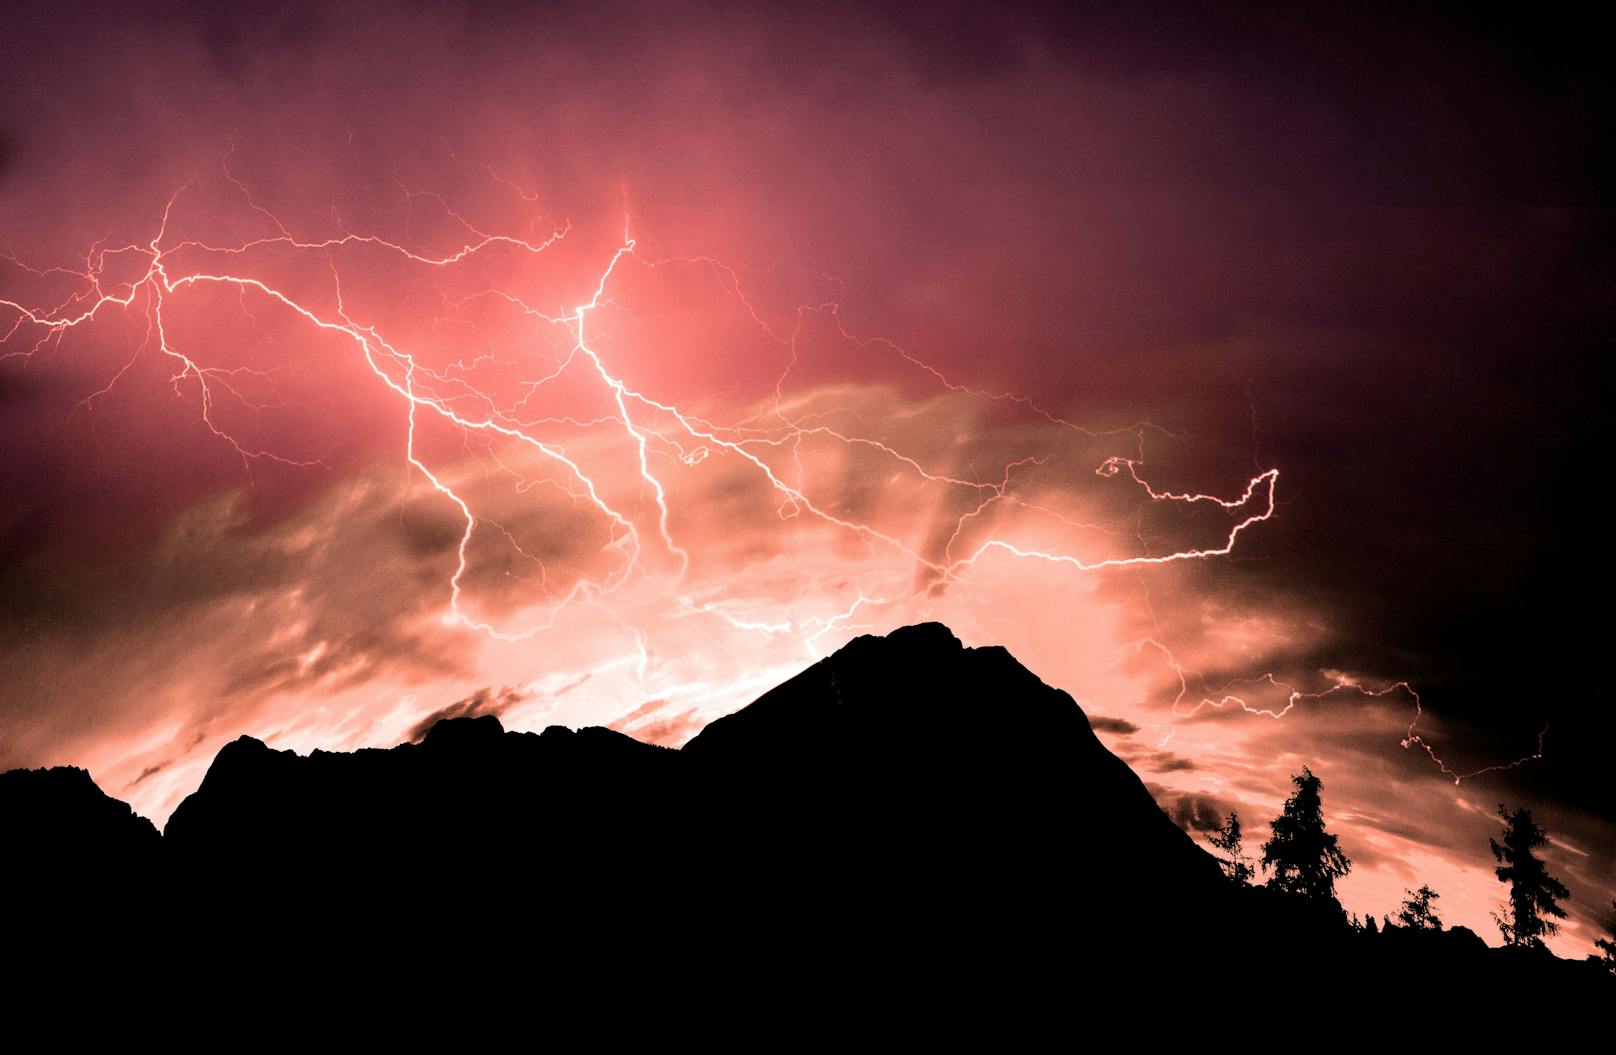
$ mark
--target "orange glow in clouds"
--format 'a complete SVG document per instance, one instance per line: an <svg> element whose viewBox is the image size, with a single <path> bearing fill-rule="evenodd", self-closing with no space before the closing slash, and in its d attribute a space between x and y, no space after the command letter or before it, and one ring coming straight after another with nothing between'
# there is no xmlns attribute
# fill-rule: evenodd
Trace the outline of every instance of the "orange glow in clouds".
<svg viewBox="0 0 1616 1055"><path fill-rule="evenodd" d="M1489 936L1490 875L1376 827L1348 774L1289 753L1273 719L1349 727L1373 758L1399 743L1430 753L1430 788L1467 774L1439 759L1414 727L1419 701L1404 684L1365 686L1342 672L1300 671L1311 687L1277 679L1271 660L1329 639L1320 616L1307 612L1219 611L1183 588L1182 567L1232 556L1280 510L1281 470L1249 464L1203 488L1157 478L1152 457L1190 443L1167 423L1093 429L997 382L990 347L967 378L843 322L840 281L786 261L760 267L681 252L609 209L576 224L540 213L537 193L485 165L444 152L431 190L388 173L368 172L369 216L263 189L235 169L234 150L165 201L128 203L149 229L134 240L99 240L71 262L8 256L0 266L0 354L11 367L71 388L77 453L126 488L130 522L86 529L103 557L149 549L145 578L115 588L175 595L169 620L132 628L105 654L61 654L75 693L142 700L102 721L60 730L36 762L76 763L159 824L195 786L219 745L244 732L296 751L394 745L435 712L498 713L509 728L602 724L671 745L859 634L933 618L972 644L998 643L1116 727L1106 735L1165 802L1200 793L1249 811L1278 811L1289 773L1307 761L1323 775L1361 865L1343 887L1350 907L1389 913L1405 882L1394 861L1418 860L1454 918ZM1228 671L1225 686L1207 689L1199 670Z"/></svg>

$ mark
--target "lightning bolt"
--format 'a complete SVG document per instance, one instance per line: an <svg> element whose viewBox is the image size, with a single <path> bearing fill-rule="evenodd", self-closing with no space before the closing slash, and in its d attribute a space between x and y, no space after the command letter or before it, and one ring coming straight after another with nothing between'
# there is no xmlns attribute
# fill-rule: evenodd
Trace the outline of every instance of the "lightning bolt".
<svg viewBox="0 0 1616 1055"><path fill-rule="evenodd" d="M801 637L811 652L832 630L848 628L861 609L890 600L860 589L844 609L783 620L736 610L722 600L722 588L699 590L687 583L693 555L679 533L662 459L693 469L720 456L746 468L776 496L781 518L806 517L922 568L935 591L959 580L990 555L1062 566L1084 573L1174 564L1230 555L1246 532L1274 516L1279 470L1260 466L1232 496L1164 489L1145 472L1145 435L1183 438L1148 421L1110 430L1090 430L1021 393L994 389L953 378L892 341L851 332L835 299L799 305L789 326L780 325L744 292L746 268L705 256L650 257L643 252L625 217L622 238L600 264L587 300L563 306L540 305L491 281L451 307L490 297L518 310L539 331L565 334L566 351L558 363L519 382L520 398L506 405L470 380L483 355L433 367L420 350L349 308L339 260L361 250L425 272L477 274L478 261L495 253L542 259L573 233L571 223L535 218L524 235L483 230L443 196L390 178L411 209L430 208L459 231L452 244L431 252L402 239L349 231L338 217L336 235L303 236L263 203L232 167L238 144L233 136L219 166L248 221L267 233L248 237L227 224L233 241L172 236L188 185L168 197L149 241L112 245L93 243L75 266L37 268L5 252L0 260L37 280L68 283L68 293L51 303L1 297L0 361L32 362L60 354L67 336L118 312L141 320L143 333L132 354L76 408L89 413L114 392L141 358L155 354L171 365L168 379L177 400L191 401L212 439L234 452L249 478L262 461L314 472L329 467L325 459L295 458L240 439L221 419L226 400L262 413L280 404L251 398L239 384L245 377L273 385L279 372L215 366L174 330L173 306L193 290L232 290L242 312L255 323L266 309L347 346L402 415L404 463L459 519L455 566L444 585L444 622L502 641L523 641L552 627L571 605L600 603L629 584L656 578L646 561L655 553L674 564L661 587L679 611L709 615L740 631ZM845 341L866 355L883 355L953 397L999 404L1053 428L1112 444L1131 440L1128 454L1105 455L1092 472L1123 484L1145 504L1202 511L1225 522L1211 542L1113 553L1054 548L1013 532L967 542L968 533L1000 506L1013 505L1046 515L1068 527L1106 531L1040 504L1018 487L1020 477L1050 461L1043 451L1006 460L996 478L980 479L945 471L882 440L830 424L791 403L785 385L799 365L803 328L809 319L822 319ZM786 353L769 408L726 424L636 386L608 360L596 321L628 267L706 269L765 337ZM526 492L536 483L498 457L497 447L520 449L558 474L547 481L603 522L612 565L553 591L543 562L475 504L450 471L433 463L420 444L419 427L429 419L485 444L494 463ZM937 547L927 551L882 526L846 513L808 483L801 447L810 440L879 457L901 472L959 497L961 510ZM503 625L477 612L467 584L473 544L481 533L493 533L538 568L548 612L525 625ZM581 429L615 428L632 451L641 495L649 495L649 515L622 503L565 443L546 438L542 428L560 425ZM1318 693L1302 692L1265 675L1260 679L1291 694L1282 710L1254 708L1232 693L1180 710L1189 692L1186 673L1164 645L1152 638L1181 680L1175 716L1231 705L1277 720L1301 702L1351 690L1370 698L1407 692L1417 709L1402 746L1420 748L1455 781L1525 763L1529 758L1468 773L1454 773L1418 734L1420 698L1404 681L1374 692L1345 682ZM540 393L582 372L612 408L594 416L525 416ZM250 261L270 253L308 262L307 275L328 278L329 305L253 272ZM450 158L530 205L538 198L484 163ZM651 660L642 627L630 627L636 639L642 680ZM777 465L788 454L794 473Z"/></svg>
<svg viewBox="0 0 1616 1055"><path fill-rule="evenodd" d="M1303 702L1320 702L1345 693L1369 701L1403 696L1413 705L1413 715L1398 745L1404 749L1419 748L1439 770L1457 785L1485 774L1511 770L1543 757L1547 724L1538 732L1535 750L1512 760L1464 771L1453 768L1436 751L1433 746L1415 731L1423 715L1423 702L1417 690L1406 680L1398 680L1378 689L1367 688L1357 678L1337 672L1330 675L1331 686L1320 691L1306 691L1282 681L1272 672L1233 681L1191 703L1190 672L1180 663L1170 648L1153 636L1136 642L1137 647L1148 647L1159 651L1180 685L1169 709L1175 718L1188 719L1206 709L1220 710L1232 706L1247 714L1277 720L1284 718ZM1229 691L1236 685L1265 685L1285 694L1285 704L1279 708L1255 706L1238 693Z"/></svg>

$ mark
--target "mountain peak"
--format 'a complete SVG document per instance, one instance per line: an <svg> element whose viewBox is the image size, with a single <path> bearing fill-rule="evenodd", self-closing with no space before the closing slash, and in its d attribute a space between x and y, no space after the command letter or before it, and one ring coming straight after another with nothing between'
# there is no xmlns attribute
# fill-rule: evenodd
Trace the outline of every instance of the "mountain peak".
<svg viewBox="0 0 1616 1055"><path fill-rule="evenodd" d="M498 718L492 714L473 717L457 717L440 719L428 730L422 741L424 747L434 750L459 749L472 749L495 742L503 736L505 731Z"/></svg>
<svg viewBox="0 0 1616 1055"><path fill-rule="evenodd" d="M959 650L963 648L963 644L948 626L935 620L920 623L910 624L897 628L884 635L862 635L852 640L885 642L886 646L920 649L933 649L937 648Z"/></svg>
<svg viewBox="0 0 1616 1055"><path fill-rule="evenodd" d="M819 995L848 977L875 993L908 985L930 1002L964 982L959 999L979 1002L997 986L1003 1006L1058 1005L1103 979L1253 975L1304 960L1345 987L1401 966L1419 978L1460 970L1470 991L1498 981L1497 964L1556 993L1609 982L1560 963L1488 955L1474 936L1454 930L1437 941L1382 936L1373 947L1349 930L1339 910L1227 883L1215 861L1166 817L1134 773L1097 740L1073 697L1043 682L1001 647L967 648L942 624L926 623L857 638L673 751L597 727L508 734L494 716L439 720L419 745L302 756L243 736L221 749L200 788L177 808L163 837L75 769L0 775L0 825L23 867L7 868L46 927L77 919L104 935L119 919L150 927L138 948L170 949L178 926L201 963L224 951L291 971L306 970L311 949L279 938L290 931L341 936L343 954L393 958L402 936L434 964L534 950L570 971L600 955L602 971L671 954L681 975ZM247 910L273 927L220 944L218 922ZM502 900L513 908L484 926L480 906ZM374 945L354 935L375 922ZM103 896L113 881L126 900Z"/></svg>
<svg viewBox="0 0 1616 1055"><path fill-rule="evenodd" d="M1059 727L1057 743L1069 736L1081 741L1085 753L1102 750L1078 704L1068 694L1047 685L1001 647L967 648L944 623L928 622L900 627L885 635L861 635L735 713L714 720L685 746L686 753L705 754L736 737L755 747L762 740L783 751L802 737L818 751L827 739L876 737L888 742L901 740L913 745L965 736L1022 735L1030 723Z"/></svg>
<svg viewBox="0 0 1616 1055"><path fill-rule="evenodd" d="M65 766L0 773L0 826L15 861L55 867L88 858L123 857L155 851L159 835L150 821L134 813L126 803L106 795L84 768Z"/></svg>

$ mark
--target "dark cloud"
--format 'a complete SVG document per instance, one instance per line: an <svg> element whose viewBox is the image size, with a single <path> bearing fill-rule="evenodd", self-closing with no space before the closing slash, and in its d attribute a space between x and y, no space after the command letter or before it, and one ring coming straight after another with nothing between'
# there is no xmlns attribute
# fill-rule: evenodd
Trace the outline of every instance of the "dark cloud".
<svg viewBox="0 0 1616 1055"><path fill-rule="evenodd" d="M689 709L639 725L632 730L631 735L643 742L666 747L678 747L698 733L706 724L707 720L699 715L695 709Z"/></svg>
<svg viewBox="0 0 1616 1055"><path fill-rule="evenodd" d="M497 689L485 687L426 716L410 729L406 739L412 743L419 743L438 722L448 719L478 717L488 715L499 717L514 706L528 698L525 694L509 687Z"/></svg>
<svg viewBox="0 0 1616 1055"><path fill-rule="evenodd" d="M1092 715L1088 717L1090 726L1097 732L1104 732L1125 735L1130 735L1138 731L1140 727L1136 724L1125 719L1116 717Z"/></svg>
<svg viewBox="0 0 1616 1055"><path fill-rule="evenodd" d="M566 682L549 693L552 698L562 696L579 688L590 681L593 675L586 672Z"/></svg>
<svg viewBox="0 0 1616 1055"><path fill-rule="evenodd" d="M0 568L0 606L9 630L0 645L16 703L0 713L0 767L16 764L55 741L57 751L98 724L104 733L127 724L171 717L189 728L230 710L243 717L269 695L337 691L389 673L456 674L467 661L465 643L422 614L436 611L455 556L452 547L426 564L403 543L399 491L377 487L317 496L310 509L291 519L255 526L245 497L235 489L185 511L145 546L86 557L69 543L58 543Z"/></svg>
<svg viewBox="0 0 1616 1055"><path fill-rule="evenodd" d="M1325 667L1420 687L1423 735L1463 770L1523 756L1547 723L1544 759L1483 778L1487 794L1561 811L1566 837L1594 855L1566 866L1610 887L1608 750L1616 736L1600 667L1612 581L1591 487L1608 475L1616 273L1609 188L1616 185L1613 72L1594 15L1478 8L1462 15L1390 5L1305 9L1293 5L845 4L706 5L193 3L12 4L0 45L8 90L0 95L0 241L73 262L91 237L149 238L139 206L216 167L232 128L269 195L348 186L348 222L387 228L392 164L447 143L485 156L584 220L633 196L636 223L667 245L764 262L785 258L835 275L846 322L918 349L949 375L1031 392L1086 424L1158 421L1143 450L1161 487L1229 492L1256 466L1280 468L1279 516L1243 537L1235 559L1130 576L1120 589L1176 585L1210 603L1154 606L1164 637L1176 644L1257 608L1277 610L1300 637L1271 655L1313 689ZM130 408L174 395L161 363L89 414L72 412L128 351L112 344L101 358L0 367L0 658L8 672L0 765L34 762L98 735L176 716L185 730L271 694L317 693L425 671L470 676L466 646L433 626L459 532L452 510L409 502L384 483L332 530L306 530L342 489L262 465L245 482L239 458L207 443L188 403L154 427ZM1338 759L1327 795L1357 800L1366 834L1458 852L1485 828L1420 805L1447 785L1419 750L1399 750L1403 710L1335 699L1270 726L1232 707L1199 710L1191 728L1247 732L1252 754ZM327 398L338 372L295 396L311 412L274 437L332 460L338 480L372 472L398 439L395 419ZM565 509L518 505L494 517L546 561L600 544L599 529ZM531 564L478 541L468 581L496 614L517 603ZM1253 674L1237 641L1199 650L1192 694ZM695 720L650 709L627 717L635 734L680 739ZM735 474L714 521L768 497L754 476ZM1211 802L1174 793L1170 811L1188 828L1210 823ZM1135 760L1199 776L1218 761L1160 753ZM1134 525L1148 546L1176 537L1167 515ZM1237 772L1225 786L1259 799L1283 792ZM883 494L865 480L846 497L860 511ZM1135 723L1100 716L1095 729L1128 737ZM293 161L329 167L302 183ZM739 532L726 545L767 548Z"/></svg>
<svg viewBox="0 0 1616 1055"><path fill-rule="evenodd" d="M1146 767L1151 771L1160 773L1193 771L1199 768L1193 760L1168 752L1157 752L1149 757L1145 762Z"/></svg>
<svg viewBox="0 0 1616 1055"><path fill-rule="evenodd" d="M1137 770L1156 773L1192 772L1202 767L1194 760L1165 750L1152 750L1135 748L1124 746L1116 753Z"/></svg>
<svg viewBox="0 0 1616 1055"><path fill-rule="evenodd" d="M698 716L696 709L686 709L670 714L663 713L669 706L668 700L654 699L609 724L609 728L629 735L643 742L668 747L679 747L703 728L708 719Z"/></svg>
<svg viewBox="0 0 1616 1055"><path fill-rule="evenodd" d="M1163 810L1178 826L1191 833L1215 831L1222 827L1227 816L1232 812L1236 812L1236 806L1228 800L1217 796L1184 792L1146 780L1146 786ZM1248 830L1251 823L1249 816L1245 823Z"/></svg>
<svg viewBox="0 0 1616 1055"><path fill-rule="evenodd" d="M612 724L612 728L622 731L662 709L668 705L668 700L661 698L653 698L617 720Z"/></svg>
<svg viewBox="0 0 1616 1055"><path fill-rule="evenodd" d="M133 787L163 771L167 766L165 762L144 768L134 780L129 783L128 787Z"/></svg>

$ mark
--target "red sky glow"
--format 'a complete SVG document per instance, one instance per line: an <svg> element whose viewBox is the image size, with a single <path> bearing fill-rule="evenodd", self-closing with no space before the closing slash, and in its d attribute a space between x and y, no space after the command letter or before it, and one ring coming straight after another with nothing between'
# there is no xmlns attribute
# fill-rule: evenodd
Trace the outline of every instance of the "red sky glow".
<svg viewBox="0 0 1616 1055"><path fill-rule="evenodd" d="M1295 88L1306 64L1246 67L1180 42L1130 51L1128 27L1093 26L1056 37L1030 13L978 32L844 12L845 21L597 10L279 4L235 16L142 13L81 30L32 11L0 122L0 545L4 551L0 767L72 764L161 825L223 744L244 733L300 752L398 744L436 715L494 713L512 730L598 724L671 746L858 635L939 619L970 645L998 644L1074 698L1177 822L1198 833L1237 808L1256 849L1303 764L1323 777L1326 817L1355 866L1340 888L1349 911L1393 914L1405 887L1435 886L1442 916L1497 944L1496 804L1526 802L1556 838L1545 855L1575 898L1554 950L1585 956L1616 885L1616 824L1604 779L1590 777L1589 682L1567 647L1590 633L1552 588L1571 519L1556 512L1585 400L1600 392L1573 337L1608 317L1610 286L1574 275L1605 215L1560 157L1473 173L1508 99L1472 100L1471 137L1434 145L1418 131L1446 99L1437 77L1406 90ZM1396 38L1415 64L1441 63L1417 32ZM1554 358L1547 378L1521 379L1526 348ZM1523 603L1552 614L1538 629L1515 630ZM1363 113L1385 153L1363 158Z"/></svg>

